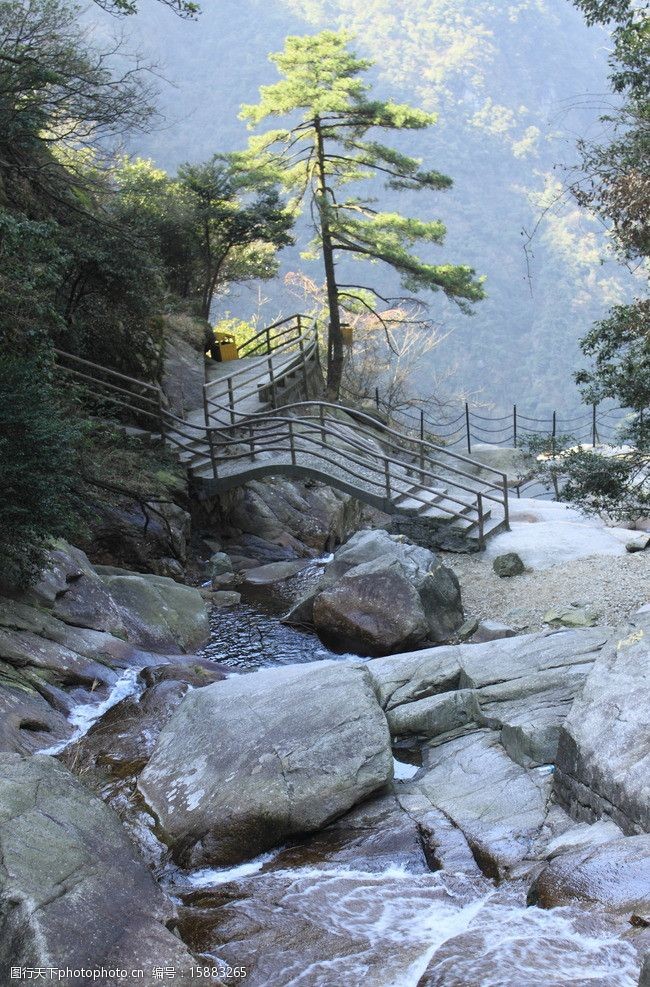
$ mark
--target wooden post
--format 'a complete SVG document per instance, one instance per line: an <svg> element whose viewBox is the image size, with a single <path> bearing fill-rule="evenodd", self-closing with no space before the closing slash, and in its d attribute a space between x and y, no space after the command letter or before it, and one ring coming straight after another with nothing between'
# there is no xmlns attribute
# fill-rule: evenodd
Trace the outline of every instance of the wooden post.
<svg viewBox="0 0 650 987"><path fill-rule="evenodd" d="M384 456L385 485L386 493L386 497L389 502L391 498L390 468L390 464L388 458Z"/></svg>
<svg viewBox="0 0 650 987"><path fill-rule="evenodd" d="M509 495L507 474L504 474L502 483L503 487L504 503L504 518L506 526L506 530L510 530L509 515ZM517 487L518 496L520 496L519 487Z"/></svg>
<svg viewBox="0 0 650 987"><path fill-rule="evenodd" d="M235 415L234 392L233 385L231 375L227 379L228 392L230 412L231 424L235 424Z"/></svg>
<svg viewBox="0 0 650 987"><path fill-rule="evenodd" d="M250 456L251 462L254 462L255 458L254 443L255 445L254 430L253 426L251 423L249 426L249 436L250 452Z"/></svg>
<svg viewBox="0 0 650 987"><path fill-rule="evenodd" d="M471 446L470 423L470 416L469 407L468 403L465 403L466 432L467 446L467 450L471 455Z"/></svg>
<svg viewBox="0 0 650 987"><path fill-rule="evenodd" d="M214 448L213 433L210 422L209 408L206 389L204 385L203 391L204 407L204 414L206 430L206 435L211 463L213 472L213 478L217 480L217 461Z"/></svg>
<svg viewBox="0 0 650 987"><path fill-rule="evenodd" d="M163 403L163 396L159 387L157 390L158 412L159 426L162 440L165 441L165 421Z"/></svg>
<svg viewBox="0 0 650 987"><path fill-rule="evenodd" d="M478 524L479 546L482 550L485 547L484 530L483 498L481 493L477 493Z"/></svg>
<svg viewBox="0 0 650 987"><path fill-rule="evenodd" d="M556 454L556 445L557 423L557 417L556 410L554 410L552 416L552 440L551 447L552 455L555 456Z"/></svg>
<svg viewBox="0 0 650 987"><path fill-rule="evenodd" d="M322 444L327 447L327 437L325 427L324 412L324 408L321 402L319 406L320 427Z"/></svg>
<svg viewBox="0 0 650 987"><path fill-rule="evenodd" d="M594 403L592 407L592 447L595 448L597 443L597 403Z"/></svg>
<svg viewBox="0 0 650 987"><path fill-rule="evenodd" d="M517 448L518 444L518 427L517 410L517 406L515 403L513 406L513 434L514 448Z"/></svg>
<svg viewBox="0 0 650 987"><path fill-rule="evenodd" d="M276 389L273 364L272 358L270 355L268 358L268 368L270 380L271 388L271 405L274 410L277 408Z"/></svg>
<svg viewBox="0 0 650 987"><path fill-rule="evenodd" d="M423 444L424 440L424 412L422 408L420 411L420 440ZM420 447L420 468L422 474L424 471L424 447L422 444ZM421 474L420 481L421 483L423 479Z"/></svg>
<svg viewBox="0 0 650 987"><path fill-rule="evenodd" d="M296 463L296 453L294 439L293 422L290 417L288 420L288 425L289 439L291 459L292 464L295 465Z"/></svg>
<svg viewBox="0 0 650 987"><path fill-rule="evenodd" d="M299 346L301 358L303 376L304 392L305 399L309 399L308 374L305 353L304 340L301 328L300 316L298 316L299 339Z"/></svg>

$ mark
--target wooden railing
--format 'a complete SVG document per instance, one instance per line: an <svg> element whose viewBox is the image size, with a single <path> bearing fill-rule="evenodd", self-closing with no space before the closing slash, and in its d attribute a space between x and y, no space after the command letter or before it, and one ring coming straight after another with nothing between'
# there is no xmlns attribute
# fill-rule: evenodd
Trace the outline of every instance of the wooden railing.
<svg viewBox="0 0 650 987"><path fill-rule="evenodd" d="M260 472L270 471L285 458L284 467L292 466L338 480L347 478L358 494L385 510L416 514L431 507L451 521L463 517L475 524L480 542L491 505L498 505L504 528L509 526L508 482L506 474L490 467L480 466L481 476L477 476L477 462L425 440L414 439L400 432L377 423L375 419L361 412L323 401L306 401L285 406L277 412L268 412L242 417L234 425L210 429L214 468L213 479L225 486L232 477L255 472L255 463ZM439 499L432 498L438 491Z"/></svg>
<svg viewBox="0 0 650 987"><path fill-rule="evenodd" d="M265 361L256 360L253 374L245 361L233 361L233 369L231 373L204 384L203 394L205 425L209 427L216 412L220 417L220 422L234 424L238 418L237 405L243 405L246 399L253 397L269 398L267 402L272 408L278 407L278 396L286 381L298 371L302 373L305 391L308 385L309 364L318 356L318 325L306 316L297 313L258 332L244 346L247 356L267 356ZM268 382L260 384L260 376L268 377Z"/></svg>
<svg viewBox="0 0 650 987"><path fill-rule="evenodd" d="M282 401L288 382L298 380L307 395L309 377L318 359L318 327L303 315L296 315L265 328L250 340L247 349L255 358L233 362L232 372L204 385L202 422L193 422L170 413L161 388L56 349L58 368L76 382L92 387L94 394L111 401L159 431L163 440L177 448L181 459L198 481L206 481L214 491L244 483L253 475L292 472L315 476L387 511L462 521L466 530L471 527L482 547L486 532L509 526L508 476L492 467L478 466L475 461L448 448L384 425L362 411L319 400ZM245 404L250 397L259 398L263 411L250 412Z"/></svg>

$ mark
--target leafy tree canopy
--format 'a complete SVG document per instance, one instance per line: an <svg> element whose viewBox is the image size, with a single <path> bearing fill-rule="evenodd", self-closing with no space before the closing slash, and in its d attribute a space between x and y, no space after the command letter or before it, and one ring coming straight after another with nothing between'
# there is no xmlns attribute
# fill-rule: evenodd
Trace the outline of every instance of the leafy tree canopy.
<svg viewBox="0 0 650 987"><path fill-rule="evenodd" d="M137 0L93 0L99 7L116 15L132 15L137 13L139 6ZM195 18L200 12L200 5L192 0L157 0L161 5L170 9L179 16L183 18Z"/></svg>
<svg viewBox="0 0 650 987"><path fill-rule="evenodd" d="M368 287L342 283L336 272L336 265L345 254L357 260L386 263L399 275L405 291L442 291L465 309L483 297L482 283L468 266L432 263L411 251L418 244L442 244L446 230L442 222L408 219L398 213L378 210L372 196L361 197L354 190L368 180L383 179L387 191L449 189L452 180L439 172L422 167L422 162L374 139L374 131L420 130L433 124L437 116L404 104L372 99L369 85L360 77L372 64L350 50L351 35L346 32L325 31L313 36L287 38L284 50L271 56L282 77L277 83L261 87L259 104L243 106L241 115L253 127L270 117L290 117L285 126L251 138L246 164L282 182L293 193L295 208L305 203L313 218L315 231L314 247L323 258L328 296L330 351L328 365L328 387L331 394L338 395L343 363L340 310L342 297Z"/></svg>

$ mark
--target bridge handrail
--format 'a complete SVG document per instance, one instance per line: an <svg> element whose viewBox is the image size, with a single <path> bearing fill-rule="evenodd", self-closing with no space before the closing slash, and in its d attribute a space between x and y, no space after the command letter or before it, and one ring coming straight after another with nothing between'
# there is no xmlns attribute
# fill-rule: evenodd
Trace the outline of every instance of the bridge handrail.
<svg viewBox="0 0 650 987"><path fill-rule="evenodd" d="M84 365L113 377L123 380L152 391L159 393L160 389L158 386L126 375L114 370L79 357L57 348L53 348L53 352L58 356Z"/></svg>
<svg viewBox="0 0 650 987"><path fill-rule="evenodd" d="M228 397L228 404L224 405L219 403L213 395L205 397L207 405L226 412L231 417L243 414L237 411L235 404L264 391L271 390L283 386L283 382L307 361L311 359L317 348L317 342L314 337L311 341L306 342L302 351L296 354L295 359L283 365L281 369L274 370L272 379L267 382L260 382L259 378L250 377L245 379L244 385L250 381L251 386L248 390L237 387L237 403L234 399L235 391L233 379L237 374L229 375L211 383L218 383L225 384L225 389L219 392L218 397ZM279 347L276 352L285 352L285 347ZM291 349L287 345L286 350Z"/></svg>
<svg viewBox="0 0 650 987"><path fill-rule="evenodd" d="M302 339L304 340L317 335L317 328L314 322L310 329L302 330L299 336L294 340L289 340L272 349L268 354L270 361L279 354L285 352ZM222 384L222 382L235 379L244 375L250 374L250 367L244 366L221 378L206 382L204 385L204 389L207 393L214 389L216 385Z"/></svg>
<svg viewBox="0 0 650 987"><path fill-rule="evenodd" d="M403 432L399 432L380 422L363 412L341 406L330 402L318 401L301 401L282 406L283 415L276 418L284 417L284 413L300 408L324 408L334 411L339 414L343 412L348 414L357 421L361 419L367 426L366 433L370 432L372 438L378 440L378 433L383 436L385 434L392 436L396 440L395 444L402 448L404 441L413 444L418 448L430 449L447 457L477 467L477 462L468 457L439 446L426 440L412 437ZM245 415L236 423L222 427L226 429L243 427L252 422L263 420L271 420L274 416L267 412L258 412ZM504 480L507 481L507 474L492 467L485 467L481 464L480 469L497 476L501 482L483 481L496 488L500 488Z"/></svg>
<svg viewBox="0 0 650 987"><path fill-rule="evenodd" d="M209 462L215 482L226 467L245 459L263 467L264 453L289 455L291 464L309 471L309 463L326 463L334 467L340 483L352 477L357 487L381 501L418 514L429 505L441 516L468 520L471 526L478 525L479 541L482 545L485 527L484 499L503 506L505 525L509 520L507 474L444 446L397 429L360 410L331 402L311 399L295 401L277 408L277 391L302 365L305 389L308 384L308 366L318 354L318 324L303 314L294 314L258 331L246 344L253 352L265 346L267 358L254 357L253 365L237 366L229 374L203 384L203 424L194 423L169 411L161 388L57 349L55 353L62 369L78 378L95 383L112 393L104 396L119 405L158 421L164 439L180 448L198 468ZM254 412L237 409L253 394L267 400L272 408ZM284 359L294 351L295 358ZM323 472L313 465L315 474Z"/></svg>
<svg viewBox="0 0 650 987"><path fill-rule="evenodd" d="M265 421L286 425L286 431L289 435L289 447L278 447L278 451L300 452L295 443L295 438L302 438L313 442L302 431L296 432L296 428L304 428L306 423L314 420L313 432L335 437L365 455L364 463L367 469L379 471L372 461L373 457L387 463L432 479L438 483L447 483L460 490L473 495L480 493L488 499L496 503L503 504L503 497L486 492L484 488L467 486L455 479L447 477L442 479L432 470L386 453L380 450L372 450L352 436L341 431L328 420L325 432L325 421L321 424L321 418L293 418L267 415ZM226 431L244 430L239 425L221 429L213 429L219 448L251 446L250 433L248 438L235 436L229 439L222 438ZM466 479L481 483L477 477L441 463L435 460L429 459L427 461L451 470ZM261 432L257 428L252 433L261 453L269 448L259 441ZM269 427L266 433L270 439L283 440L286 436ZM233 459L251 457L250 452L233 455L228 461ZM450 500L456 499L448 490L443 495ZM491 489L502 492L502 488L497 485L490 484ZM321 440L319 444L321 448L329 448L326 441ZM346 469L346 464L339 463L340 468ZM465 501L456 500L465 506Z"/></svg>
<svg viewBox="0 0 650 987"><path fill-rule="evenodd" d="M406 477L391 475L366 458L358 458L347 452L345 463L341 462L340 458L331 458L336 451L327 445L302 434L302 437L314 447L307 454L313 458L322 460L360 481L365 485L369 483L390 496L392 492L407 495L405 491L394 490L393 482L406 483ZM425 506L433 506L451 517L465 516L470 520L473 513L478 514L478 507L461 499L446 491L442 495L445 500L461 506L463 511L455 511L438 502L434 504L423 494L427 491L420 492L408 490L408 498L417 501ZM289 435L289 444L276 434L277 443L265 445L258 449L258 453L277 452L295 454L306 451L295 447ZM228 457L221 463L230 463L243 459L250 460L251 453L250 448ZM403 467L403 462L380 454L376 457L384 463L384 467L392 464ZM232 439L221 445L229 445L242 446L246 443ZM368 476L369 470L381 475L382 481L376 480ZM359 473L350 467L350 461L363 469L364 473ZM388 490L385 489L388 480ZM497 498L490 498L498 502Z"/></svg>

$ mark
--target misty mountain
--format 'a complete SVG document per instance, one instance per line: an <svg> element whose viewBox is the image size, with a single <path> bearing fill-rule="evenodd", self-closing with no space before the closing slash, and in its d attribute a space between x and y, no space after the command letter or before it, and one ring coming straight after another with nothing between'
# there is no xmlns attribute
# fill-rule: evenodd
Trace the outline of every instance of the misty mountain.
<svg viewBox="0 0 650 987"><path fill-rule="evenodd" d="M380 97L391 96L440 113L437 127L410 134L400 147L455 179L451 191L436 194L406 193L387 200L387 206L423 218L441 218L448 227L446 246L429 248L432 262L468 263L486 277L487 297L468 318L438 295L431 296L431 315L452 333L432 352L417 384L425 394L437 379L453 374L450 386L502 409L515 402L532 413L579 404L571 373L582 361L577 339L614 303L629 296L634 280L609 256L604 232L573 203L565 188L575 177L577 137L598 137L607 100L608 35L587 26L568 0L519 0L498 4L484 0L251 0L207 0L197 21L181 21L155 3L124 23L131 42L160 67L159 128L132 141L131 152L149 157L171 172L183 161L205 159L215 152L243 147L248 132L237 116L241 103L256 101L259 85L278 78L267 54L281 48L285 36L344 26L356 34L355 49L376 61L370 76ZM300 306L279 281L262 287L269 320ZM237 296L217 300L217 310L250 316L258 301L248 288ZM319 266L301 261L297 249L283 254L283 271L302 269L319 280ZM92 14L98 33L110 33L116 23L101 13ZM375 286L389 293L398 287L378 273Z"/></svg>

